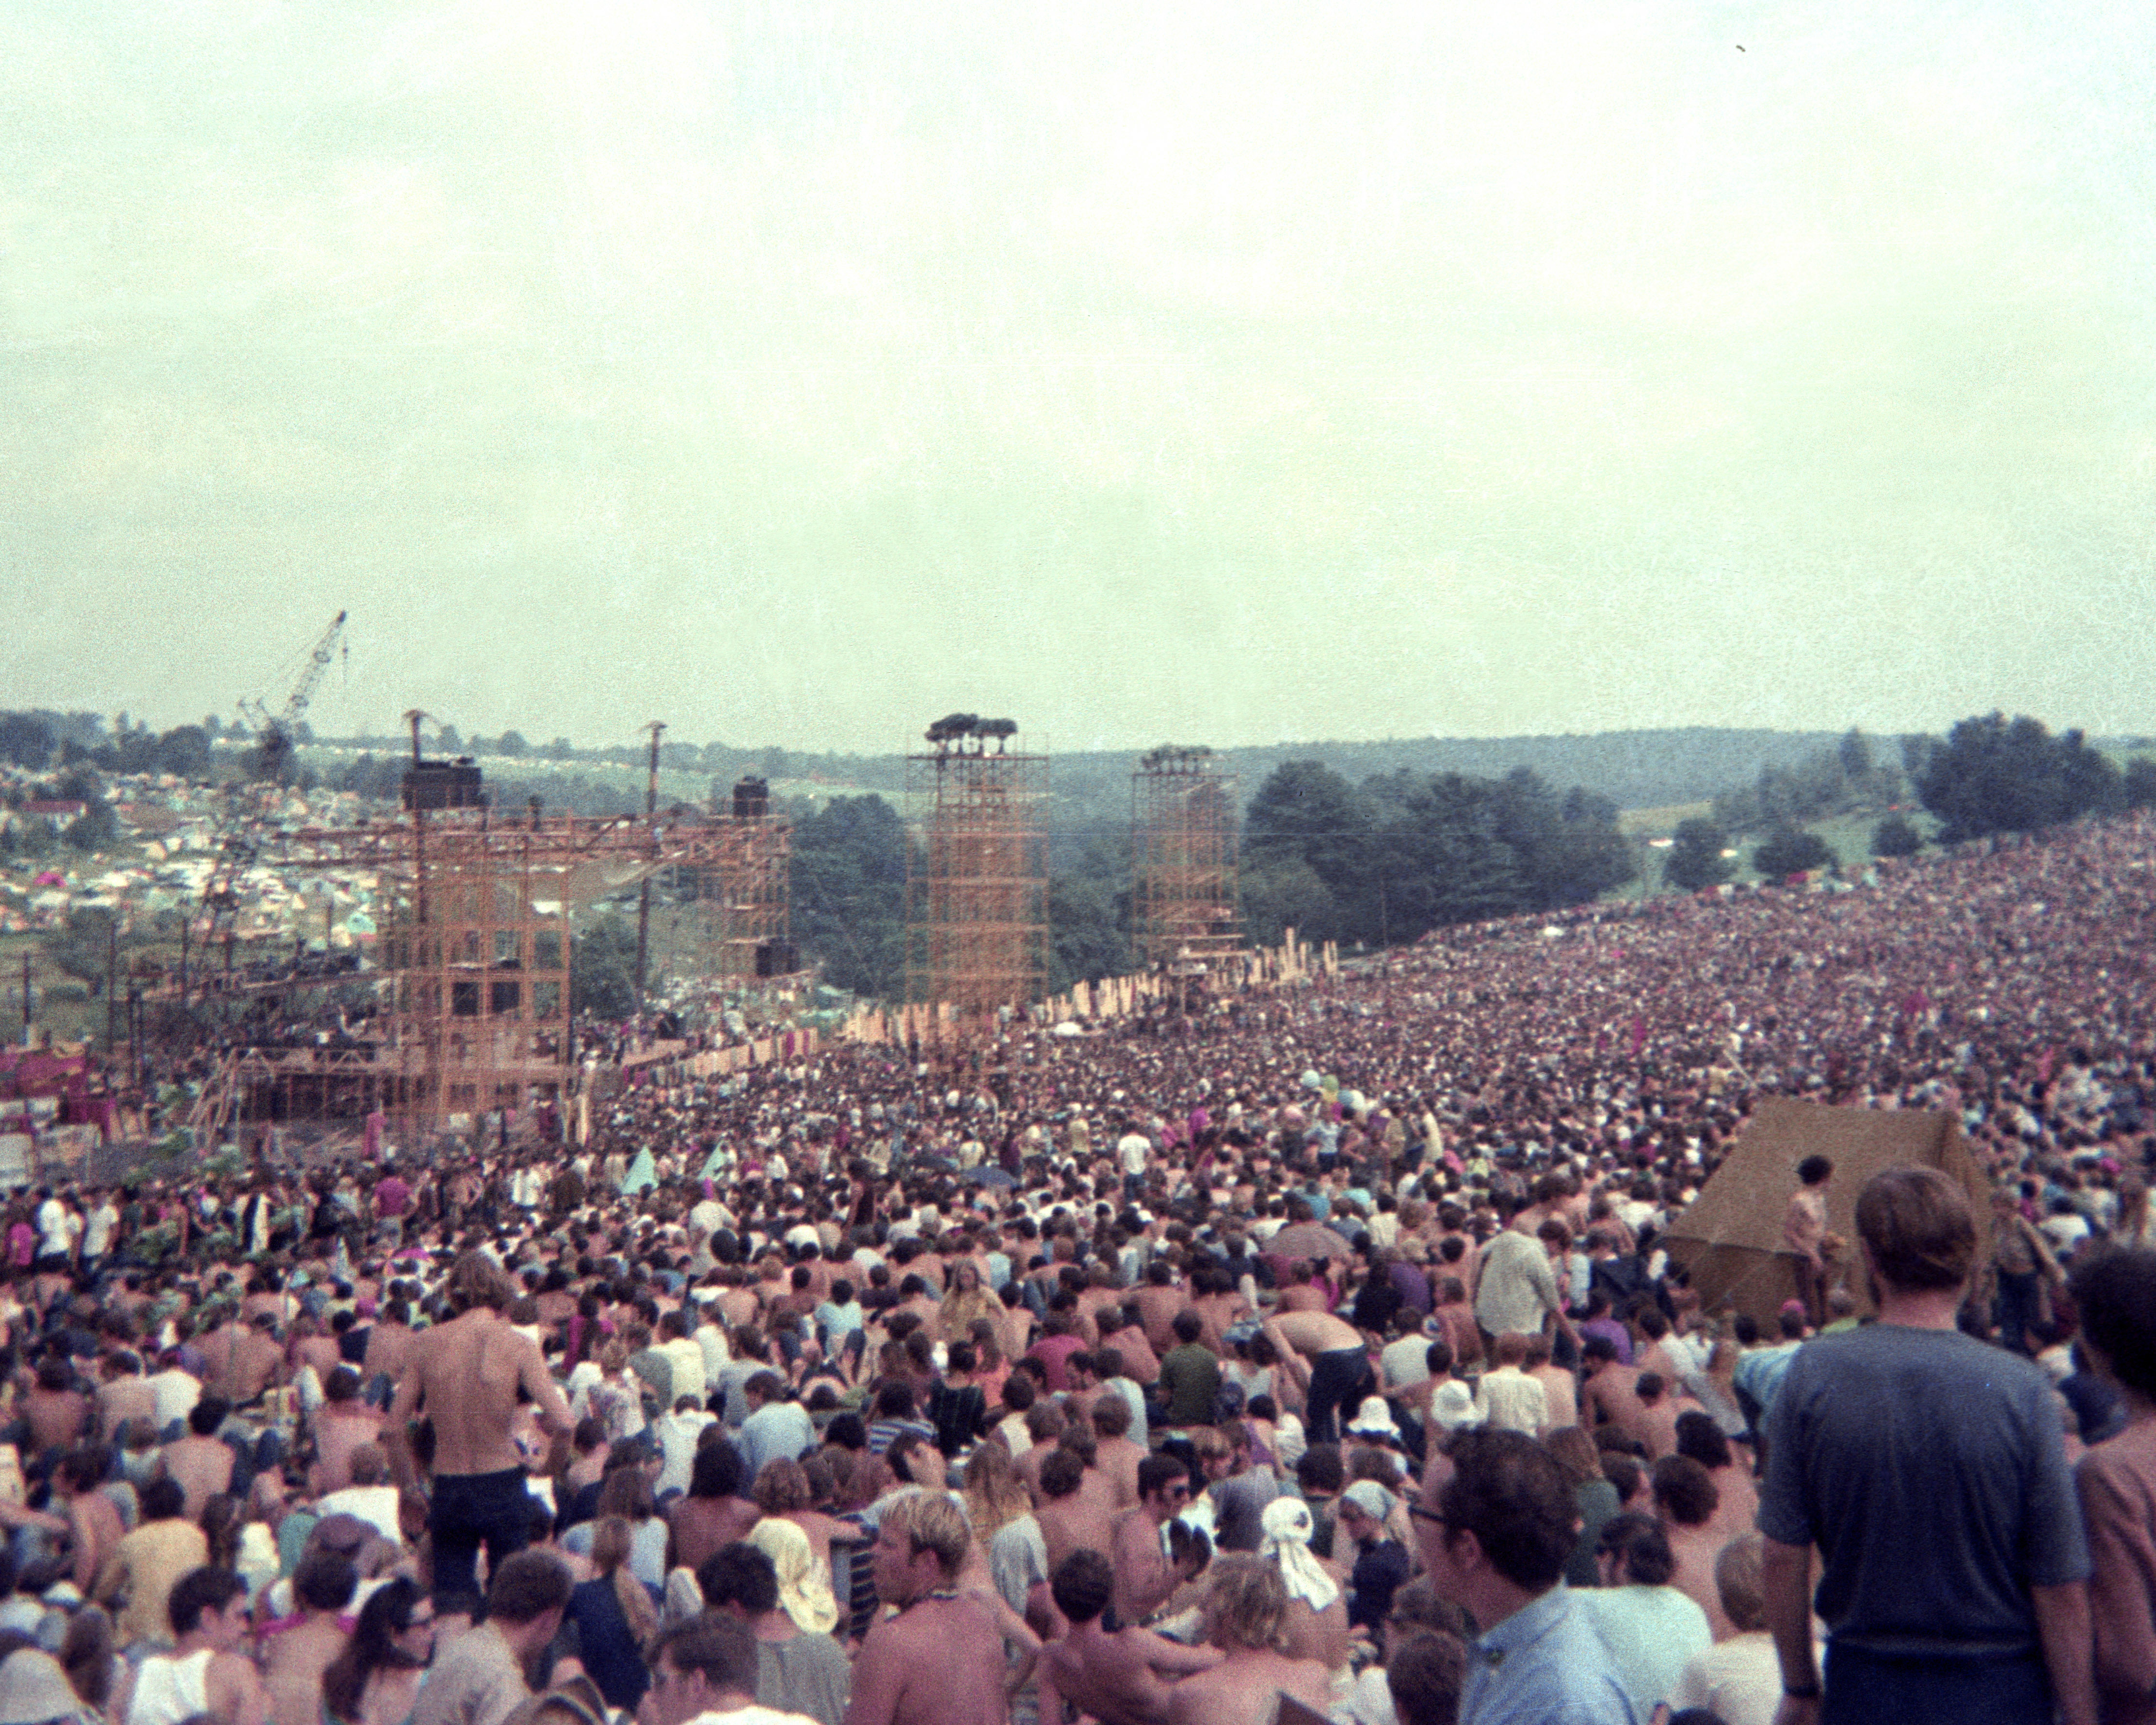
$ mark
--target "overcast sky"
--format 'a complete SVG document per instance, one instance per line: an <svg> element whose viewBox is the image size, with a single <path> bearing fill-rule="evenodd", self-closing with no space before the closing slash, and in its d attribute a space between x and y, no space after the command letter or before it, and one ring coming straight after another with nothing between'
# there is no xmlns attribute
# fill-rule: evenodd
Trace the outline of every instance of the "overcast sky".
<svg viewBox="0 0 2156 1725"><path fill-rule="evenodd" d="M1053 749L1710 725L1933 729L1994 706L2100 732L2156 732L2156 8L2133 0L2087 5L1809 3L988 6L494 0L429 8L342 0L0 1L0 554L14 599L0 648L0 704L125 708L162 726L281 692L312 638L348 607L350 653L315 702L317 729L392 731L414 705L472 732L616 741L662 717L679 740L892 752L951 709L1008 715Z"/></svg>

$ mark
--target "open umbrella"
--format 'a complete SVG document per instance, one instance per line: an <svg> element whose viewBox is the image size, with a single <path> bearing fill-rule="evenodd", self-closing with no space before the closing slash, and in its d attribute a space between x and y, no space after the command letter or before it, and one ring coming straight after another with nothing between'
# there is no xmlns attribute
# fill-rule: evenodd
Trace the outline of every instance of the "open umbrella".
<svg viewBox="0 0 2156 1725"><path fill-rule="evenodd" d="M1288 1259L1306 1258L1314 1260L1322 1257L1342 1261L1353 1256L1353 1247L1342 1235L1324 1224L1311 1222L1291 1224L1280 1230L1268 1244L1266 1250Z"/></svg>

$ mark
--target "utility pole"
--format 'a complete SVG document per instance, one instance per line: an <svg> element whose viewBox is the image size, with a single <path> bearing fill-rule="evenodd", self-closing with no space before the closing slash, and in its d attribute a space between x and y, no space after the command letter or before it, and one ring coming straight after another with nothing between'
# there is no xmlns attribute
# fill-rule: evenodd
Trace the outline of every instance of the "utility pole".
<svg viewBox="0 0 2156 1725"><path fill-rule="evenodd" d="M109 1064L116 1043L116 993L118 983L117 958L117 916L108 924L108 966L105 983L105 991L107 1001L106 1055Z"/></svg>
<svg viewBox="0 0 2156 1725"><path fill-rule="evenodd" d="M27 949L22 956L22 993L23 1026L23 1045L27 1048L32 1045L33 996L31 978L31 957Z"/></svg>
<svg viewBox="0 0 2156 1725"><path fill-rule="evenodd" d="M640 1013L644 1003L651 886L650 875L647 874L640 885L638 920L634 984L637 1008ZM644 727L650 734L647 793L647 825L655 818L655 810L660 737L666 726L664 721L652 721ZM654 856L657 846L654 839Z"/></svg>

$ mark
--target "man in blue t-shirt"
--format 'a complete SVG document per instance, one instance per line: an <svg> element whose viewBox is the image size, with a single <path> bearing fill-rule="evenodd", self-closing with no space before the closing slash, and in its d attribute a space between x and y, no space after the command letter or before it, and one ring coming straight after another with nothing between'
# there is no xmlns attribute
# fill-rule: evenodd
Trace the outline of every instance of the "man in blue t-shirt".
<svg viewBox="0 0 2156 1725"><path fill-rule="evenodd" d="M1956 1319L1976 1257L1977 1234L1967 1194L1937 1168L1898 1168L1875 1175L1858 1200L1856 1221L1879 1319L1864 1328L1806 1343L1789 1363L1768 1416L1768 1473L1758 1517L1765 1541L1765 1590L1787 1696L1783 1722L1893 1719L1903 1725L2051 1725L2055 1704L2068 1725L2093 1725L2087 1589L2090 1563L2050 1382L2036 1366L1960 1332ZM1812 1546L1824 1558L1815 1605L1830 1632L1824 1681L1815 1663L1806 1586Z"/></svg>

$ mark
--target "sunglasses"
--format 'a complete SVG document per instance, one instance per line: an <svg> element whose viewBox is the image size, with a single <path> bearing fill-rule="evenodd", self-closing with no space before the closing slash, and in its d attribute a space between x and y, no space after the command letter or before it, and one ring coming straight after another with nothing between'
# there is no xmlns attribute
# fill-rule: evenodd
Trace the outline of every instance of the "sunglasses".
<svg viewBox="0 0 2156 1725"><path fill-rule="evenodd" d="M1440 1512L1426 1507L1419 1504L1409 1504L1407 1507L1407 1512L1410 1517L1427 1521L1440 1526L1450 1526L1448 1520Z"/></svg>

